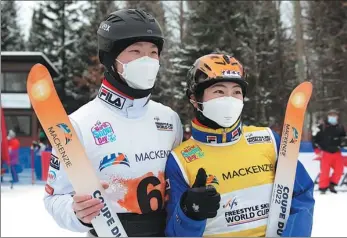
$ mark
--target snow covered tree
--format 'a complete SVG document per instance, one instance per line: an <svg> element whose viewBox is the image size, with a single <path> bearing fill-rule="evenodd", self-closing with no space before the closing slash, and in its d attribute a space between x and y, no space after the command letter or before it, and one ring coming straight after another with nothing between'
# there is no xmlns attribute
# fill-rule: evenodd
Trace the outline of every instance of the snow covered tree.
<svg viewBox="0 0 347 238"><path fill-rule="evenodd" d="M347 118L345 110L347 106L347 88L346 84L347 66L347 1L319 1L317 2L308 2L308 6L307 17L308 21L307 32L307 45L309 68L309 75L312 79L314 83L314 108L318 115L316 116L325 116L325 113L331 109L336 109L341 111L342 120Z"/></svg>
<svg viewBox="0 0 347 238"><path fill-rule="evenodd" d="M80 47L77 47L77 57L75 65L75 71L76 78L80 87L86 87L89 89L89 93L87 94L90 99L94 98L102 81L103 77L104 68L99 61L98 55L97 32L98 28L100 24L106 17L110 13L117 10L117 8L113 1L89 1L89 7L85 13L87 20L83 25L81 29L82 34L80 39L77 44Z"/></svg>
<svg viewBox="0 0 347 238"><path fill-rule="evenodd" d="M173 74L181 79L177 81L175 91L185 92L185 84L187 71L196 59L206 54L217 52L230 54L240 60L248 71L249 90L245 99L244 118L247 123L268 125L271 117L281 121L283 117L283 108L293 84L291 79L295 79L294 62L287 53L292 51L292 41L286 38L279 16L279 11L274 2L270 1L256 2L235 1L231 2L221 1L189 1L188 6L187 33L175 51L175 55L171 61L174 65ZM182 100L178 110L188 114L182 115L184 121L191 116L187 107L191 107L185 99L185 94L180 93ZM274 106L279 111L273 110Z"/></svg>
<svg viewBox="0 0 347 238"><path fill-rule="evenodd" d="M44 22L45 16L42 6L37 9L34 9L32 17L32 19L31 26L28 43L27 41L28 50L33 51L37 51L42 52L46 55L50 55L49 51L51 42L47 39L48 34L49 36L49 30L45 24Z"/></svg>
<svg viewBox="0 0 347 238"><path fill-rule="evenodd" d="M172 86L172 76L168 72L168 70L171 66L169 60L170 56L168 50L172 47L172 43L171 39L172 37L171 32L167 26L167 21L164 8L163 1L158 0L154 1L126 1L126 8L131 9L140 9L146 11L154 16L161 26L165 39L164 47L161 53L160 60L161 65L154 90L152 94L152 100L159 101L165 105L172 106L173 101L172 100L173 93Z"/></svg>
<svg viewBox="0 0 347 238"><path fill-rule="evenodd" d="M215 52L221 52L228 49L224 45L225 37L229 37L229 30L223 17L233 15L232 12L234 2L196 1L187 2L187 10L183 13L185 17L185 27L184 32L187 32L181 38L181 42L169 51L173 52L170 61L173 66L171 73L176 78L174 90L175 92L176 102L175 109L180 115L183 123L189 123L190 118L193 116L192 111L192 107L185 96L186 86L186 76L189 69L191 67L195 60L204 55ZM230 47L230 43L234 40L228 40L229 49ZM237 23L233 22L229 24Z"/></svg>
<svg viewBox="0 0 347 238"><path fill-rule="evenodd" d="M30 33L30 39L33 39L30 43L30 48L44 52L57 68L60 72L60 77L56 79L56 86L60 97L66 109L69 113L78 108L84 100L83 95L85 93L76 94L71 90L75 88L74 75L74 68L76 61L76 52L77 47L76 43L79 39L81 34L80 30L82 24L81 11L83 11L83 4L84 3L70 0L68 1L46 1L40 4L33 17L32 29Z"/></svg>
<svg viewBox="0 0 347 238"><path fill-rule="evenodd" d="M151 14L155 17L164 30L165 32L166 21L165 16L164 12L165 13L163 6L163 2L159 0L149 1L136 1L130 0L132 1L126 1L126 8L129 9L140 9L150 13Z"/></svg>
<svg viewBox="0 0 347 238"><path fill-rule="evenodd" d="M237 30L239 31L239 35L237 39L240 45L239 58L245 65L248 72L249 89L244 113L247 115L247 119L252 123L260 125L269 125L270 118L274 118L278 122L282 123L289 94L296 85L295 74L295 62L291 55L294 51L293 40L285 36L283 28L280 19L279 5L275 2L271 1L265 1L263 2L247 2L239 8L245 10L240 17L241 21L240 26Z"/></svg>
<svg viewBox="0 0 347 238"><path fill-rule="evenodd" d="M21 51L25 50L24 41L22 31L18 24L17 17L17 12L16 5L15 1L3 1L1 4L1 51Z"/></svg>

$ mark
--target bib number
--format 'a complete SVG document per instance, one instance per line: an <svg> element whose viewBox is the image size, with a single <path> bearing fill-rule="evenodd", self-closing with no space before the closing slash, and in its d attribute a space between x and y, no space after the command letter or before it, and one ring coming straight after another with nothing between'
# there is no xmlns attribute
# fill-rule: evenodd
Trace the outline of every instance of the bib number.
<svg viewBox="0 0 347 238"><path fill-rule="evenodd" d="M137 197L139 206L142 213L147 213L156 211L162 208L163 202L162 192L158 189L155 189L156 185L160 185L161 181L158 178L154 176L144 178L138 185L137 190ZM154 187L155 188L149 191L149 186ZM157 204L156 208L155 204Z"/></svg>

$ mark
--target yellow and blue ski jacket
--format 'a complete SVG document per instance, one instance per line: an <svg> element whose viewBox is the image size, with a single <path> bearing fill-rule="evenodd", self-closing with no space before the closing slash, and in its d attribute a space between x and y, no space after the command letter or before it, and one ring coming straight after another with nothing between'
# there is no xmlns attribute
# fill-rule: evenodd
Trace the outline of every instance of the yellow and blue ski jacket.
<svg viewBox="0 0 347 238"><path fill-rule="evenodd" d="M276 166L277 154L280 142L280 136L267 127L242 126L241 120L232 128L215 130L205 127L193 119L192 126L192 137L173 150L169 156L166 167L167 210L168 216L166 231L166 236L217 236L221 237L240 236L265 236ZM295 236L306 237L311 235L313 219L314 202L313 193L314 183L301 163L298 161L290 214L287 224L281 236ZM207 183L212 184L221 195L220 207L215 218L199 221L192 220L184 214L180 207L180 200L183 193L194 183L197 172L202 166L208 175Z"/></svg>

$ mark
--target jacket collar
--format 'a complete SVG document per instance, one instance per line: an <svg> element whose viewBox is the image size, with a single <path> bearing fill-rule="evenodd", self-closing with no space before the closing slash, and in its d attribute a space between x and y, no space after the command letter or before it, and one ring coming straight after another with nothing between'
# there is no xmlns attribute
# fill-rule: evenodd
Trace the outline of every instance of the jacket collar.
<svg viewBox="0 0 347 238"><path fill-rule="evenodd" d="M111 111L123 116L127 118L137 118L143 116L147 109L148 103L150 99L150 94L146 97L137 99L125 94L116 88L111 85L107 80L103 80L102 84L98 92L98 94L95 100L96 100L105 105Z"/></svg>
<svg viewBox="0 0 347 238"><path fill-rule="evenodd" d="M229 128L212 129L205 126L201 124L195 119L192 122L192 136L194 139L203 143L215 144L219 144L233 142L239 139L242 133L242 123L240 119L233 126Z"/></svg>

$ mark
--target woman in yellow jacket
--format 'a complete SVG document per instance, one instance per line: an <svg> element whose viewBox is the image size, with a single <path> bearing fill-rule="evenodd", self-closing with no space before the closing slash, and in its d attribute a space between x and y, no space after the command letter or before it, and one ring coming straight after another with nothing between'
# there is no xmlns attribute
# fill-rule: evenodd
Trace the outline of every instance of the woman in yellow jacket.
<svg viewBox="0 0 347 238"><path fill-rule="evenodd" d="M192 137L173 150L168 159L166 167L166 174L168 201L167 207L168 219L166 230L166 236L265 236L272 190L275 174L277 155L280 140L279 135L266 127L243 126L241 118L243 102L247 89L246 77L242 65L235 58L221 54L210 54L202 57L197 60L189 71L187 95L195 109L195 117L192 121ZM301 163L298 162L290 215L287 224L283 231L281 236L311 236L313 210L314 206L313 191L314 184Z"/></svg>

